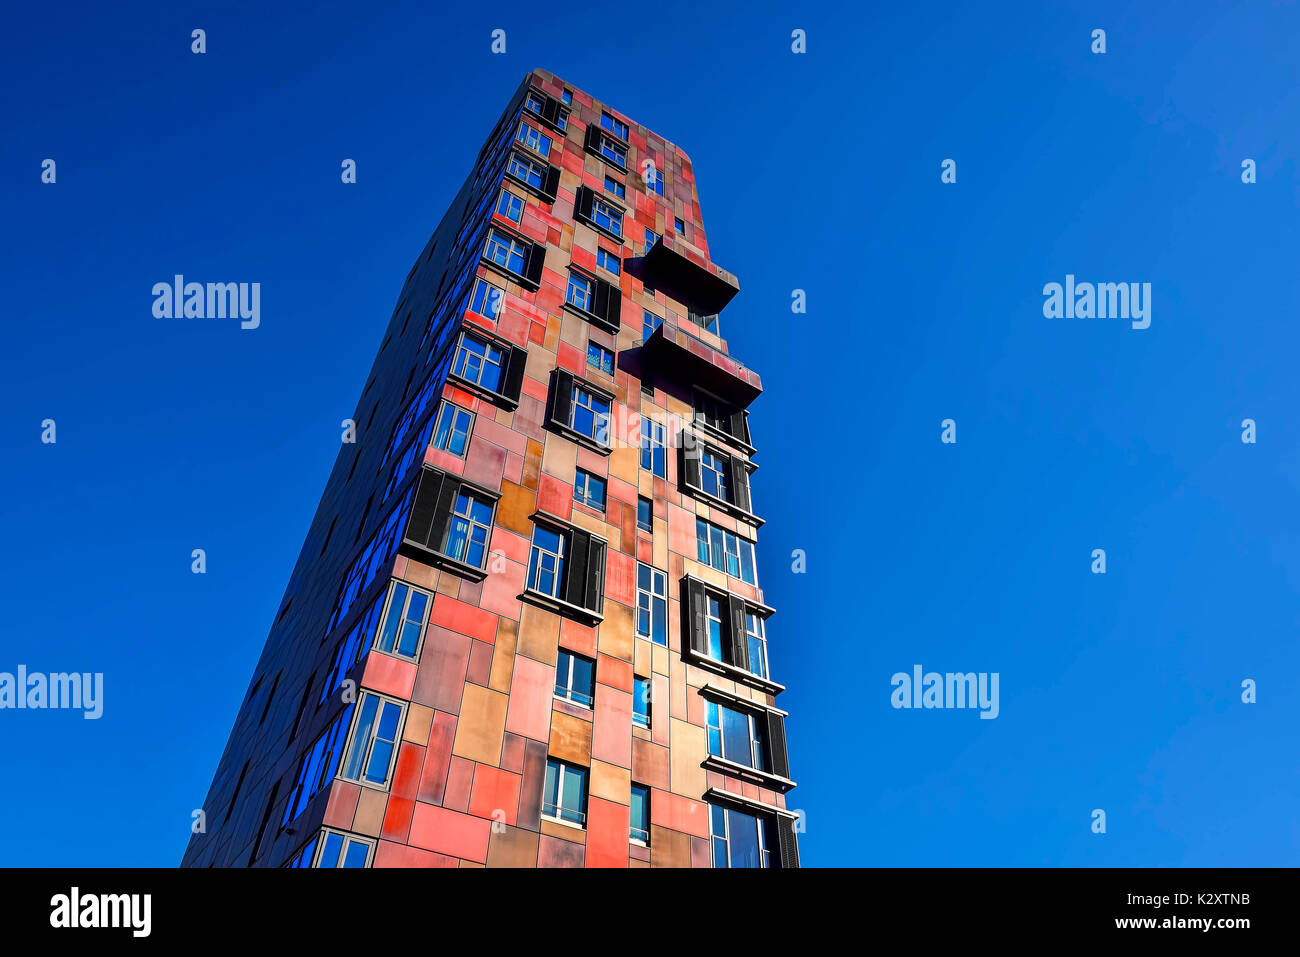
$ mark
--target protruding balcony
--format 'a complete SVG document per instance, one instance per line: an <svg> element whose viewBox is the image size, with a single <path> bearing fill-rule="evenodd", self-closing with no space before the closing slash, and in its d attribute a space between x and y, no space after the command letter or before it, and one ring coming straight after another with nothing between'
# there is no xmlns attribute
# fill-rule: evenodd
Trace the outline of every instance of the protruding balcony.
<svg viewBox="0 0 1300 957"><path fill-rule="evenodd" d="M740 410L746 408L763 390L758 374L681 327L670 316L641 345L646 369L660 370L680 380L702 388Z"/></svg>
<svg viewBox="0 0 1300 957"><path fill-rule="evenodd" d="M736 277L712 263L695 248L667 233L659 238L643 258L641 265L644 280L654 288L662 289L673 298L688 305L698 313L706 315L719 313L740 289Z"/></svg>

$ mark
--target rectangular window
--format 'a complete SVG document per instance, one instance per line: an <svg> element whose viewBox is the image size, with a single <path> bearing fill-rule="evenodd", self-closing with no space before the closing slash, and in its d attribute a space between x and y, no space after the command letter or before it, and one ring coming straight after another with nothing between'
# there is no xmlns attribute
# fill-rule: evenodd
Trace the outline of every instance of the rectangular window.
<svg viewBox="0 0 1300 957"><path fill-rule="evenodd" d="M754 550L753 543L724 530L701 519L697 519L697 560L729 575L739 578L749 584L756 584Z"/></svg>
<svg viewBox="0 0 1300 957"><path fill-rule="evenodd" d="M572 99L572 93L569 89L564 89L561 96L561 101L565 106L571 105Z"/></svg>
<svg viewBox="0 0 1300 957"><path fill-rule="evenodd" d="M746 611L746 635L748 647L748 664L750 672L764 679L768 678L766 647L763 618Z"/></svg>
<svg viewBox="0 0 1300 957"><path fill-rule="evenodd" d="M621 268L620 258L602 248L597 250L596 258L597 266L606 270L616 275L620 274Z"/></svg>
<svg viewBox="0 0 1300 957"><path fill-rule="evenodd" d="M528 250L522 241L498 230L493 229L489 231L484 253L485 258L497 265L523 277L527 258Z"/></svg>
<svg viewBox="0 0 1300 957"><path fill-rule="evenodd" d="M374 845L372 841L326 828L315 837L284 866L292 868L363 868L368 865Z"/></svg>
<svg viewBox="0 0 1300 957"><path fill-rule="evenodd" d="M576 432L602 445L606 445L608 441L611 405L608 399L580 385L574 384L569 426Z"/></svg>
<svg viewBox="0 0 1300 957"><path fill-rule="evenodd" d="M665 427L642 414L640 421L641 442L640 447L640 468L651 471L655 476L666 478Z"/></svg>
<svg viewBox="0 0 1300 957"><path fill-rule="evenodd" d="M326 675L318 702L318 706L340 687L346 675L351 669L366 653L383 609L383 602L376 599L339 642L329 670Z"/></svg>
<svg viewBox="0 0 1300 957"><path fill-rule="evenodd" d="M644 497L638 497L638 504L637 519L639 528L648 532L652 532L652 501Z"/></svg>
<svg viewBox="0 0 1300 957"><path fill-rule="evenodd" d="M594 280L580 273L570 270L566 295L566 302L585 312L591 312L594 306Z"/></svg>
<svg viewBox="0 0 1300 957"><path fill-rule="evenodd" d="M496 207L496 213L502 216L513 223L519 224L522 218L524 200L503 188Z"/></svg>
<svg viewBox="0 0 1300 957"><path fill-rule="evenodd" d="M604 190L621 199L626 199L625 185L609 175L604 176Z"/></svg>
<svg viewBox="0 0 1300 957"><path fill-rule="evenodd" d="M397 749L404 707L396 702L366 691L359 700L358 717L340 774L343 779L378 785L387 785Z"/></svg>
<svg viewBox="0 0 1300 957"><path fill-rule="evenodd" d="M585 826L587 798L587 770L553 758L548 758L544 785L542 815L549 819Z"/></svg>
<svg viewBox="0 0 1300 957"><path fill-rule="evenodd" d="M638 676L634 676L633 721L635 725L648 729L651 725L651 684L649 680Z"/></svg>
<svg viewBox="0 0 1300 957"><path fill-rule="evenodd" d="M646 186L647 192L655 194L661 197L664 197L664 174L652 163L646 167L644 178Z"/></svg>
<svg viewBox="0 0 1300 957"><path fill-rule="evenodd" d="M705 622L705 652L709 658L719 661L724 661L724 629L722 604L721 600L711 594L707 594L705 604L706 613Z"/></svg>
<svg viewBox="0 0 1300 957"><path fill-rule="evenodd" d="M495 319L500 316L504 302L504 290L480 277L476 282L470 298L470 311L482 316Z"/></svg>
<svg viewBox="0 0 1300 957"><path fill-rule="evenodd" d="M699 326L705 331L715 334L719 334L718 318L718 314L701 314L697 313L693 310L688 310L688 320Z"/></svg>
<svg viewBox="0 0 1300 957"><path fill-rule="evenodd" d="M461 458L465 456L471 424L471 414L464 409L444 401L439 411L432 444L436 448Z"/></svg>
<svg viewBox="0 0 1300 957"><path fill-rule="evenodd" d="M612 351L593 342L589 342L587 352L587 365L591 368L599 371L607 375L612 375L614 368L614 356Z"/></svg>
<svg viewBox="0 0 1300 957"><path fill-rule="evenodd" d="M650 837L650 790L643 785L632 783L631 788L630 821L629 837L631 842L642 845L648 845Z"/></svg>
<svg viewBox="0 0 1300 957"><path fill-rule="evenodd" d="M621 238L623 234L623 227L624 211L598 198L593 198L592 207L592 222L614 235Z"/></svg>
<svg viewBox="0 0 1300 957"><path fill-rule="evenodd" d="M706 715L708 730L708 750L711 755L761 771L769 771L767 746L766 719L747 712L725 707L711 700L706 700Z"/></svg>
<svg viewBox="0 0 1300 957"><path fill-rule="evenodd" d="M772 823L767 817L760 817L714 805L710 809L712 855L714 868L767 868L772 866L770 856L774 841Z"/></svg>
<svg viewBox="0 0 1300 957"><path fill-rule="evenodd" d="M492 523L493 509L492 503L466 491L462 488L458 495L448 529L448 539L445 554L456 560L478 568L485 566Z"/></svg>
<svg viewBox="0 0 1300 957"><path fill-rule="evenodd" d="M707 449L700 449L700 466L701 490L720 499L730 500L729 483L730 460Z"/></svg>
<svg viewBox="0 0 1300 957"><path fill-rule="evenodd" d="M627 147L623 144L605 136L601 136L599 144L599 154L604 158L625 169L627 165Z"/></svg>
<svg viewBox="0 0 1300 957"><path fill-rule="evenodd" d="M674 228L677 233L684 236L684 221L680 218L674 218Z"/></svg>
<svg viewBox="0 0 1300 957"><path fill-rule="evenodd" d="M645 230L645 247L647 251L660 239L659 235L647 227Z"/></svg>
<svg viewBox="0 0 1300 957"><path fill-rule="evenodd" d="M666 574L646 564L638 564L637 615L637 635L660 645L667 646L666 622L667 616Z"/></svg>
<svg viewBox="0 0 1300 957"><path fill-rule="evenodd" d="M526 123L521 122L515 139L544 158L548 156L552 143L551 138Z"/></svg>
<svg viewBox="0 0 1300 957"><path fill-rule="evenodd" d="M559 597L564 574L565 541L563 535L545 526L536 525L533 532L527 586L543 594L553 597Z"/></svg>
<svg viewBox="0 0 1300 957"><path fill-rule="evenodd" d="M501 387L505 356L501 348L477 336L464 332L460 339L452 367L453 374L492 392L501 392Z"/></svg>
<svg viewBox="0 0 1300 957"><path fill-rule="evenodd" d="M589 659L560 649L558 653L554 696L586 708L592 708L594 700L594 683L595 663Z"/></svg>
<svg viewBox="0 0 1300 957"><path fill-rule="evenodd" d="M544 111L544 106L545 102L542 96L531 90L527 93L524 105L526 109L540 116Z"/></svg>
<svg viewBox="0 0 1300 957"><path fill-rule="evenodd" d="M375 648L382 652L414 660L417 656L431 596L426 592L401 582L395 582L392 589L383 625L377 634Z"/></svg>
<svg viewBox="0 0 1300 957"><path fill-rule="evenodd" d="M662 325L663 319L649 311L643 309L643 324L642 335L643 341L648 339L653 335L654 331Z"/></svg>
<svg viewBox="0 0 1300 957"><path fill-rule="evenodd" d="M515 152L512 152L507 168L507 173L518 180L535 189L541 190L544 186L547 172L546 165Z"/></svg>
<svg viewBox="0 0 1300 957"><path fill-rule="evenodd" d="M574 501L600 511L605 511L606 487L605 480L582 469L578 469L576 473L573 497Z"/></svg>
<svg viewBox="0 0 1300 957"><path fill-rule="evenodd" d="M628 126L607 113L602 112L601 121L601 127L610 132L624 141L628 139Z"/></svg>

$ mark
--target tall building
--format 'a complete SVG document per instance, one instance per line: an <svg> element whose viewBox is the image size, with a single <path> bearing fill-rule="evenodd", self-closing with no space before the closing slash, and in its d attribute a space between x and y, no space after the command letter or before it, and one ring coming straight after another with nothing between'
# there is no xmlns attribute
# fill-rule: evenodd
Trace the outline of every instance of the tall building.
<svg viewBox="0 0 1300 957"><path fill-rule="evenodd" d="M798 866L795 814L785 807L790 780L780 690L767 664L767 607L757 581L753 448L745 409L761 390L759 376L728 354L719 315L738 290L737 279L710 260L690 160L677 146L540 69L526 77L480 152L474 169L408 276L356 412L356 442L343 444L206 800L206 831L191 837L185 866Z"/></svg>

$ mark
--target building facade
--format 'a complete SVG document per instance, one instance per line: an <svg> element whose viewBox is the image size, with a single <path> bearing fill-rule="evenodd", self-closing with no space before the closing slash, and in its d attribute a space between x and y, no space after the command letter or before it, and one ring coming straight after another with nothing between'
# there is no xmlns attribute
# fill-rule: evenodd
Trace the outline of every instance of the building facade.
<svg viewBox="0 0 1300 957"><path fill-rule="evenodd" d="M739 285L710 259L690 159L670 142L540 69L522 82L441 224L412 267L355 414L356 442L344 442L205 802L206 828L188 844L183 866L668 866L798 866L796 815L785 807L791 781L778 684L767 665L767 607L757 581L753 448L745 409L762 389L757 375L728 354L718 318Z"/></svg>

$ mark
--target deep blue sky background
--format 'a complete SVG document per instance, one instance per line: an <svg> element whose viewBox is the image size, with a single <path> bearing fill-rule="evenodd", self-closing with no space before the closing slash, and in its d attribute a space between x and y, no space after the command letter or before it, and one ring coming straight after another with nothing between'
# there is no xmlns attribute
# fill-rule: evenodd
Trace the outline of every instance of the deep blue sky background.
<svg viewBox="0 0 1300 957"><path fill-rule="evenodd" d="M785 683L796 806L806 809L805 864L964 865L1295 865L1300 849L1297 796L1300 390L1295 377L1300 13L1259 3L961 4L562 4L319 4L10 5L0 37L3 348L0 352L0 526L5 529L0 669L104 671L106 716L94 723L72 713L0 712L0 864L176 865L203 798L403 279L525 71L543 66L659 131L693 156L712 253L743 285L721 322L734 354L762 373L767 391L754 408L760 582L779 614L770 623L774 675ZM178 272L197 279L262 282L262 327L153 319L150 287ZM1001 673L1001 715L891 709L889 676L914 666ZM1153 283L1153 325L1043 318L1041 287L1065 277ZM508 30L508 55L488 54L494 27ZM339 183L342 158L358 160L359 184ZM958 184L940 185L940 161L958 160ZM1239 702L1242 678L1259 682L1259 704ZM207 549L208 575L190 574L192 548ZM208 30L208 54L189 53L193 27ZM1094 547L1108 550L1108 575L1088 571ZM808 290L808 315L790 314L793 288ZM958 421L957 446L938 441L943 418ZM1107 810L1109 834L1090 833L1091 809ZM1245 416L1258 420L1258 445L1239 441ZM57 185L39 183L43 158L57 159ZM1240 183L1242 158L1258 161L1258 184ZM58 445L38 441L45 417L58 421ZM794 27L808 31L808 54L789 52ZM1108 53L1088 51L1094 27L1107 29ZM807 550L808 574L789 573L794 548Z"/></svg>

